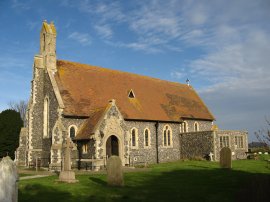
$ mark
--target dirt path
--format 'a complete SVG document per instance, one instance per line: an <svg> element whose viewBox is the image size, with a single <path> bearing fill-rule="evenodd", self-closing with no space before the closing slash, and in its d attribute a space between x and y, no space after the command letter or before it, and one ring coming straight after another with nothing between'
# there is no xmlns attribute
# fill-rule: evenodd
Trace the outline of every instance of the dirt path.
<svg viewBox="0 0 270 202"><path fill-rule="evenodd" d="M32 176L28 176L20 177L19 180L24 180L29 179L40 178L49 176L51 175L30 175Z"/></svg>

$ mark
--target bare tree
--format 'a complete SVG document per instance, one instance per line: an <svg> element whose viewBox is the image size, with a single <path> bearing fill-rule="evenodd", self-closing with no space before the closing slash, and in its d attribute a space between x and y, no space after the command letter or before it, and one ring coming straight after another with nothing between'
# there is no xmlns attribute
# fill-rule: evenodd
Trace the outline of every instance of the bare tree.
<svg viewBox="0 0 270 202"><path fill-rule="evenodd" d="M9 108L14 110L20 113L21 118L23 121L25 127L26 123L26 115L28 104L28 102L24 100L21 100L17 102L13 101L10 101L8 104Z"/></svg>
<svg viewBox="0 0 270 202"><path fill-rule="evenodd" d="M268 120L266 116L265 118L267 125L267 127L259 130L255 132L255 135L259 142L265 143L265 144L269 146L270 144L270 123L269 118Z"/></svg>

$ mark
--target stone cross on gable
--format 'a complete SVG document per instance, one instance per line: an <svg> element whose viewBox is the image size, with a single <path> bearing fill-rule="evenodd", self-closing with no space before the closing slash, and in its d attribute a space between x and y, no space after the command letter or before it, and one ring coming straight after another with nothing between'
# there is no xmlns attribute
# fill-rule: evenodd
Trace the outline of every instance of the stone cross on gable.
<svg viewBox="0 0 270 202"><path fill-rule="evenodd" d="M64 152L64 156L63 171L70 171L71 169L71 159L70 154L71 156L71 151L74 145L69 136L68 138L67 136L66 141L63 145Z"/></svg>

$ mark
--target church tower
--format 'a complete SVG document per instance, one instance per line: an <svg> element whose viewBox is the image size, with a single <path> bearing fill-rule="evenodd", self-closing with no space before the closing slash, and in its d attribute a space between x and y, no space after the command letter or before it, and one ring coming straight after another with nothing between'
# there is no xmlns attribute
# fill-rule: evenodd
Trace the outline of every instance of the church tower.
<svg viewBox="0 0 270 202"><path fill-rule="evenodd" d="M56 71L56 30L53 22L49 23L46 22L48 21L43 21L42 28L40 34L40 54L43 58L44 59L44 63L43 63L46 69L49 70Z"/></svg>

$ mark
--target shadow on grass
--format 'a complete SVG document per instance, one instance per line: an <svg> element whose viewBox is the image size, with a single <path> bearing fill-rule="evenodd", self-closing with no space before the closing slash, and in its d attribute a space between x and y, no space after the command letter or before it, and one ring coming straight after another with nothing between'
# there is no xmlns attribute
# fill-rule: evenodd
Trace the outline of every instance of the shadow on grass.
<svg viewBox="0 0 270 202"><path fill-rule="evenodd" d="M234 201L239 202L264 201L268 201L269 197L270 178L270 174L256 174L240 171L221 169L198 169L178 170L166 172L125 173L125 187L121 188L108 186L103 176L92 177L86 176L78 176L82 179L79 183L72 186L77 187L79 194L72 190L73 193L59 189L62 186L68 186L61 184L56 184L45 186L38 184L26 184L19 194L19 201L66 201L64 202L73 201L183 201L187 202L191 201L224 202L230 202Z"/></svg>
<svg viewBox="0 0 270 202"><path fill-rule="evenodd" d="M30 201L47 202L51 200L56 201L73 201L71 200L67 200L71 198L71 193L58 190L53 187L41 185L42 184L29 184L25 186L23 190L20 190L19 188L19 194L18 192L19 197L19 201Z"/></svg>
<svg viewBox="0 0 270 202"><path fill-rule="evenodd" d="M90 180L98 184L105 186L107 186L107 182L99 178L95 177L89 177Z"/></svg>
<svg viewBox="0 0 270 202"><path fill-rule="evenodd" d="M190 170L178 170L167 172L163 172L155 176L150 176L145 178L140 185L135 186L131 189L125 191L125 195L132 196L134 201L183 201L187 202L191 201L220 202L259 202L270 201L269 189L270 187L270 174L257 174L240 171L223 169L196 169ZM127 176L127 182L132 181L132 178Z"/></svg>

